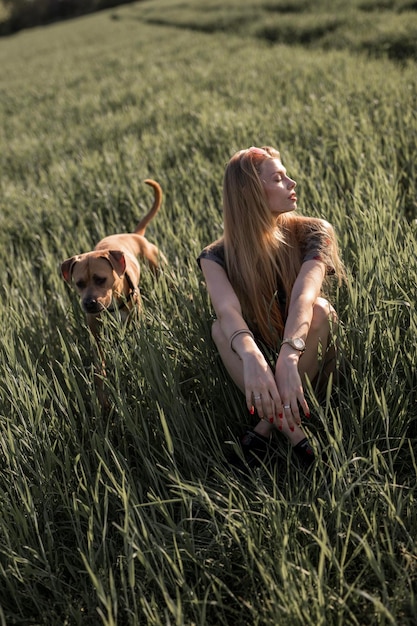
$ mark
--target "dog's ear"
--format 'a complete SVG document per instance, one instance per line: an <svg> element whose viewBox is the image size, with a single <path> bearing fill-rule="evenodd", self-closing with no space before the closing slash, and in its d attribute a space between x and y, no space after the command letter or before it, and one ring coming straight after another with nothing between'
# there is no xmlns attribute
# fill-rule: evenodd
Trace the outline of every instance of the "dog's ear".
<svg viewBox="0 0 417 626"><path fill-rule="evenodd" d="M71 257L63 262L61 265L61 272L62 276L67 283L71 283L73 268L76 262L77 258L78 257Z"/></svg>
<svg viewBox="0 0 417 626"><path fill-rule="evenodd" d="M126 269L126 261L125 256L123 252L119 250L108 250L108 259L112 267L120 277L123 275Z"/></svg>

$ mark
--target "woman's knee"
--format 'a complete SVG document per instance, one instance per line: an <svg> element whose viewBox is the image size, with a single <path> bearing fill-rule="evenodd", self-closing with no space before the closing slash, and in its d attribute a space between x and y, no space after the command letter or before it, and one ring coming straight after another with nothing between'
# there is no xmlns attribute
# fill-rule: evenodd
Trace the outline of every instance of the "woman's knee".
<svg viewBox="0 0 417 626"><path fill-rule="evenodd" d="M326 330L327 332L337 325L338 317L335 310L328 300L322 297L318 297L313 307L313 315L310 329L320 331Z"/></svg>

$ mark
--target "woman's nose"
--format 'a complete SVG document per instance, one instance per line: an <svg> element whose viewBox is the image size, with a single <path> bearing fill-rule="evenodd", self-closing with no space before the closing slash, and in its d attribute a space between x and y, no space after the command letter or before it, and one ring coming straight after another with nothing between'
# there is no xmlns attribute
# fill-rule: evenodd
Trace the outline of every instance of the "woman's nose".
<svg viewBox="0 0 417 626"><path fill-rule="evenodd" d="M292 189L296 187L297 184L296 181L290 178L288 180L288 189Z"/></svg>

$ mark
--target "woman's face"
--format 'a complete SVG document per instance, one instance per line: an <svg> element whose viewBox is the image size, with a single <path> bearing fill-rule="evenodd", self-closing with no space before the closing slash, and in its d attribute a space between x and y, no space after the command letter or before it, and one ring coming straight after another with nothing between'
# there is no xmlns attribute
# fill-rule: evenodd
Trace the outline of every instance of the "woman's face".
<svg viewBox="0 0 417 626"><path fill-rule="evenodd" d="M297 197L295 193L296 182L287 176L286 170L279 159L266 159L262 164L260 170L260 177L266 194L269 207L272 213L277 215L295 210L297 207Z"/></svg>

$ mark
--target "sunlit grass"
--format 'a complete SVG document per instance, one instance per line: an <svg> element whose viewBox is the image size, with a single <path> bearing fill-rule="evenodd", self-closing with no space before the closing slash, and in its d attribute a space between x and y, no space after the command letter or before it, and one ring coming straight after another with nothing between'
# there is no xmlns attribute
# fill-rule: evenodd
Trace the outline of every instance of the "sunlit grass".
<svg viewBox="0 0 417 626"><path fill-rule="evenodd" d="M307 623L349 625L414 624L417 615L416 482L416 310L416 73L414 64L402 66L345 52L320 52L266 43L251 36L196 33L168 26L145 25L142 18L163 4L156 0L117 8L118 20L111 11L0 40L0 221L1 286L0 417L0 624L178 624L295 626ZM317 450L327 455L306 478L292 462L287 443L277 436L279 467L240 481L224 467L224 451L250 420L242 397L227 378L210 340L211 309L195 258L203 246L221 234L221 187L224 165L235 149L268 143L276 145L299 187L300 211L327 218L337 230L349 280L347 285L331 289L340 317L343 382L320 403L312 396L313 418L306 428ZM68 255L91 249L103 235L131 229L153 200L143 179L159 179L165 193L164 205L146 233L168 256L169 265L156 281L144 267L141 282L144 311L127 329L110 319L104 322L103 343L109 370L105 385L111 401L110 413L103 416L93 385L94 351L77 298L60 278L59 265Z"/></svg>
<svg viewBox="0 0 417 626"><path fill-rule="evenodd" d="M160 0L156 3L146 1L140 9L140 16L145 22L210 33L223 32L245 36L249 35L269 42L329 49L343 49L368 53L372 56L386 57L400 61L417 58L417 48L416 44L417 24L416 3L412 0L331 0L317 0L313 3L308 0L272 0L259 3L252 0L230 0L226 3L210 0L203 3L193 0L183 3L177 3L170 0Z"/></svg>

